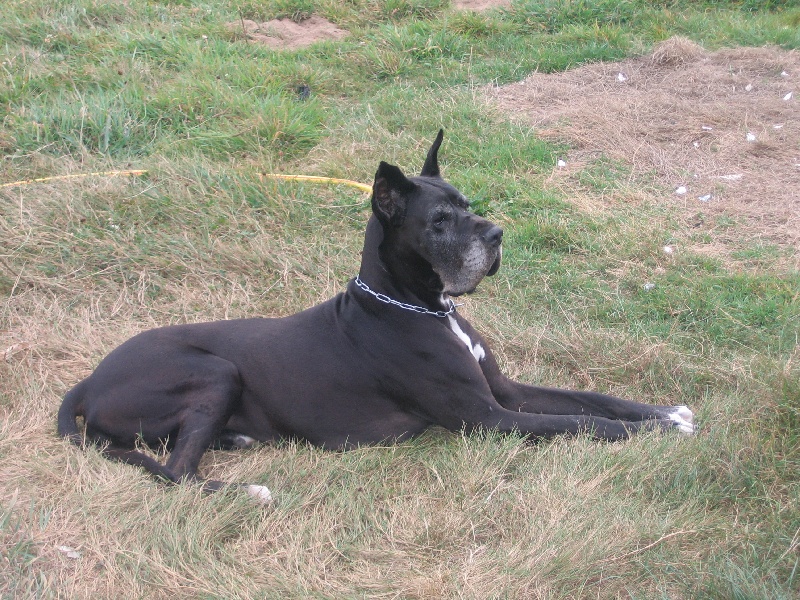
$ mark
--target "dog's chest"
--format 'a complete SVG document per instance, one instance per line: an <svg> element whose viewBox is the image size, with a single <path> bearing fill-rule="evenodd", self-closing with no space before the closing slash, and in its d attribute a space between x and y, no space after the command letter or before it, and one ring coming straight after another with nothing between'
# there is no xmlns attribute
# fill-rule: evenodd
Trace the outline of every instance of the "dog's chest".
<svg viewBox="0 0 800 600"><path fill-rule="evenodd" d="M484 349L480 343L475 343L462 329L459 325L456 319L449 315L448 314L447 320L450 328L460 341L465 344L467 348L475 359L479 362L485 358L486 354Z"/></svg>

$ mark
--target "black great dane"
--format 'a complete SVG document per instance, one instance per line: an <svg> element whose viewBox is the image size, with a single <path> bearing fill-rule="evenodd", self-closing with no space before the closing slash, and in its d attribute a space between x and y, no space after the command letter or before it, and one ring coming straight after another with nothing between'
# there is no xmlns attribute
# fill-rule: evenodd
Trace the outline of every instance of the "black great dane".
<svg viewBox="0 0 800 600"><path fill-rule="evenodd" d="M409 438L436 424L451 431L493 429L538 438L585 432L601 440L619 440L641 430L674 428L686 434L694 431L692 412L685 406L658 406L628 401L597 393L560 390L517 383L503 376L486 342L457 311L451 298L474 291L484 277L494 275L500 266L503 229L470 211L466 197L441 178L437 157L443 134L441 130L429 151L420 176L407 178L398 167L381 162L376 173L359 275L336 298L292 316L277 319L257 318L163 327L138 334L110 353L92 374L67 393L58 414L58 432L78 444L85 442L75 418L84 417L85 439L103 445L106 456L139 466L168 481L195 480L202 453L209 447L237 447L284 438L302 439L326 448L341 449ZM166 444L171 451L165 465L134 449L138 438L149 444ZM262 486L246 486L249 494L268 501L270 491ZM221 482L205 481L205 489L219 489Z"/></svg>

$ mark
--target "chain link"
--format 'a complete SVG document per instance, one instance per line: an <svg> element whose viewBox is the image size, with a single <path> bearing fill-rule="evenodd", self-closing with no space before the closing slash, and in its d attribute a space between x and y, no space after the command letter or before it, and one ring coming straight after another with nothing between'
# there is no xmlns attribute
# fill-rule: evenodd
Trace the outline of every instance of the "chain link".
<svg viewBox="0 0 800 600"><path fill-rule="evenodd" d="M416 313L432 315L441 318L447 317L455 311L457 306L461 306L461 304L455 304L452 299L447 298L450 306L449 310L432 311L424 307L400 302L389 297L384 294L376 292L370 288L361 280L359 276L356 276L355 281L356 285L364 291L372 295L377 299L382 302L396 306Z"/></svg>

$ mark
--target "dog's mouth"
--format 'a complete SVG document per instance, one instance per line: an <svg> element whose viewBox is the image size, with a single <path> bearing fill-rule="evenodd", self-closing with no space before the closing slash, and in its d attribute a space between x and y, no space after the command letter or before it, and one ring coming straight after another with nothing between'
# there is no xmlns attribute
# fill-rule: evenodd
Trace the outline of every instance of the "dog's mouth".
<svg viewBox="0 0 800 600"><path fill-rule="evenodd" d="M499 246L497 256L494 262L487 273L487 276L492 276L497 273L500 267L502 255L502 247Z"/></svg>
<svg viewBox="0 0 800 600"><path fill-rule="evenodd" d="M466 294L472 294L477 288L483 278L489 276L493 276L500 269L502 254L502 247L497 247L496 255L488 271L478 270L466 270L450 279L440 274L436 271L442 282L442 292L447 295L453 297L457 297Z"/></svg>
<svg viewBox="0 0 800 600"><path fill-rule="evenodd" d="M493 263L489 269L485 276L493 276L499 270L501 262L502 253L501 249L498 249L498 253ZM466 294L471 294L478 288L479 280L470 288L464 291L445 291L446 294L453 297L457 297Z"/></svg>

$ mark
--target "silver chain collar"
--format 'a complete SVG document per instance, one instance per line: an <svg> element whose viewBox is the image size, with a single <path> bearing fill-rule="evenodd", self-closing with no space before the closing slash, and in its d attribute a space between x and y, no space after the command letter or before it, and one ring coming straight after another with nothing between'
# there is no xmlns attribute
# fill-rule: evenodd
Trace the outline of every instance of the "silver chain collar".
<svg viewBox="0 0 800 600"><path fill-rule="evenodd" d="M379 301L399 307L403 309L418 313L432 315L441 318L447 317L455 311L457 306L461 306L461 304L455 304L452 299L448 298L450 308L447 310L432 311L424 307L400 302L385 295L374 291L361 280L359 276L356 276L355 281L356 285L364 291L372 295Z"/></svg>

